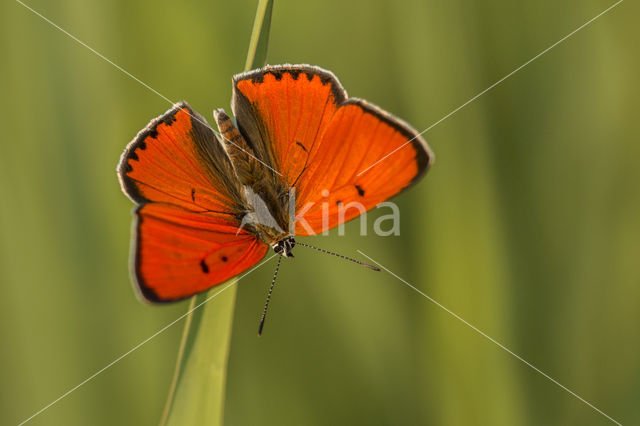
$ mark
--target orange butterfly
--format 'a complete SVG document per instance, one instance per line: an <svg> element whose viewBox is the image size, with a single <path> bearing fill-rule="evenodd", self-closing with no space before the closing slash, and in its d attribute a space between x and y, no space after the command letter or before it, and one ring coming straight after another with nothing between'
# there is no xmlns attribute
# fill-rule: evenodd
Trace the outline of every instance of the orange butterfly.
<svg viewBox="0 0 640 426"><path fill-rule="evenodd" d="M270 247L283 256L291 258L295 234L304 236L322 232L360 215L359 209L341 210L343 205L356 200L368 210L412 185L426 172L434 157L426 142L409 125L362 99L349 98L333 73L314 66L302 65L278 65L234 75L232 107L237 127L221 108L213 113L220 133L215 132L186 102L178 103L143 129L127 147L121 158L118 170L122 190L136 203L134 265L136 282L143 297L150 302L167 302L185 298L224 282L254 265L264 257ZM362 173L362 170L392 152L392 156Z"/></svg>

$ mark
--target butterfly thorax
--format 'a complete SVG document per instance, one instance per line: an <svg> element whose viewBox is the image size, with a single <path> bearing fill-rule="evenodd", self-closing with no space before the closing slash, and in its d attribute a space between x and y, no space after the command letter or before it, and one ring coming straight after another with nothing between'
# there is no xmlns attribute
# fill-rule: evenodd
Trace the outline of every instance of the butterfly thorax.
<svg viewBox="0 0 640 426"><path fill-rule="evenodd" d="M266 243L272 246L276 252L288 257L295 243L289 231L289 222L290 216L288 187L278 175L265 164L259 160L250 146L226 113L221 108L213 112L222 137L222 142L229 157L242 188L243 204L243 215L240 227L256 235Z"/></svg>

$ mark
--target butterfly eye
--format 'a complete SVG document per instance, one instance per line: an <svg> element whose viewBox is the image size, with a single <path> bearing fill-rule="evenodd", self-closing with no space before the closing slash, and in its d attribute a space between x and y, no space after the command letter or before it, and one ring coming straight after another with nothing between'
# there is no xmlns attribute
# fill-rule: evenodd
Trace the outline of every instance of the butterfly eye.
<svg viewBox="0 0 640 426"><path fill-rule="evenodd" d="M289 237L284 241L287 251L291 251L295 245L296 244L294 239L293 237Z"/></svg>

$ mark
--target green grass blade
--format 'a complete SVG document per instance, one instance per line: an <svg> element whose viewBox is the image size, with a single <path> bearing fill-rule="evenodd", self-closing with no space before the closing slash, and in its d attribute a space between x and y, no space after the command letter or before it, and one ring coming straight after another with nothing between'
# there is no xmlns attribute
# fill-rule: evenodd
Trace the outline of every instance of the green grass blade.
<svg viewBox="0 0 640 426"><path fill-rule="evenodd" d="M260 0L258 6L251 37L245 67L245 71L264 66L267 61L267 53L272 11L273 7L273 0Z"/></svg>
<svg viewBox="0 0 640 426"><path fill-rule="evenodd" d="M184 355L180 364L174 398L166 424L170 426L211 425L215 426L223 424L227 362L232 331L233 315L236 297L236 283L232 281L222 288L217 287L203 295L197 296L196 306L207 298L219 293L216 297L203 307L194 311L184 348Z"/></svg>
<svg viewBox="0 0 640 426"><path fill-rule="evenodd" d="M215 301L200 308L187 317L177 357L176 368L160 425L177 426L206 425L217 426L223 424L227 366L233 323L233 316L237 290L234 280L222 287L217 287L191 301L190 310L218 292L223 292L215 297ZM271 17L273 6L273 0L260 0L258 5L245 66L245 70L263 66L266 62Z"/></svg>
<svg viewBox="0 0 640 426"><path fill-rule="evenodd" d="M189 302L189 305L187 309L189 313L186 318L180 343L173 376L164 410L161 418L160 425L162 426L166 425L179 378L180 378L181 368L183 364L185 349L186 351L186 344L189 337L190 326L193 320L193 316L192 312L195 306L197 297L192 297Z"/></svg>

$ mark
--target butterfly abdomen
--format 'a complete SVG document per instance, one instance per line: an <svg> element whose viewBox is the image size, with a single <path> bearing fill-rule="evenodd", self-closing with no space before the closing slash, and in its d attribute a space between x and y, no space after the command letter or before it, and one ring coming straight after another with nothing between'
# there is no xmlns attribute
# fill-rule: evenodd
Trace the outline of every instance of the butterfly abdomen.
<svg viewBox="0 0 640 426"><path fill-rule="evenodd" d="M230 159L234 169L240 181L244 184L254 185L253 183L263 178L264 168L258 161L253 151L227 114L221 109L214 110L214 116L221 134L222 143Z"/></svg>

